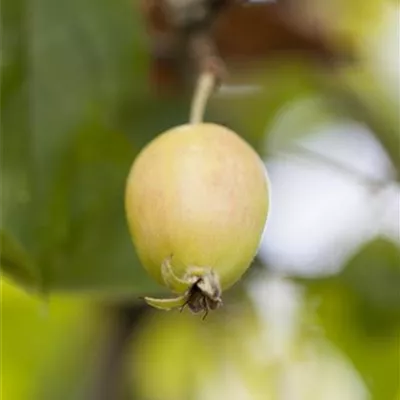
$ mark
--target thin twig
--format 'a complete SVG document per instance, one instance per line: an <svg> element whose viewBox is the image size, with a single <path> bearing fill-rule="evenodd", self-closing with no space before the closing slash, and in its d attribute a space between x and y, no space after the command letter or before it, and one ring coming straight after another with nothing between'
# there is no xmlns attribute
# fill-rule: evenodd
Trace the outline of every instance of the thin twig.
<svg viewBox="0 0 400 400"><path fill-rule="evenodd" d="M380 189L389 186L393 181L395 177L379 178L375 178L366 174L359 170L349 165L336 160L333 158L326 155L298 144L293 144L283 152L292 155L292 156L303 157L309 161L313 161L325 165L346 175L362 184L372 188L373 189Z"/></svg>

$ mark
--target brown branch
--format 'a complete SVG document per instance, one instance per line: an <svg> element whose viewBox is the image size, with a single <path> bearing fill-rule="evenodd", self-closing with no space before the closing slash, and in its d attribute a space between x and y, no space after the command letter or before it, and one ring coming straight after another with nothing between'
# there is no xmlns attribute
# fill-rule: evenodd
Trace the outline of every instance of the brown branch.
<svg viewBox="0 0 400 400"><path fill-rule="evenodd" d="M111 307L112 329L107 339L94 381L94 384L87 398L91 400L121 400L127 397L126 376L126 356L128 352L131 338L136 329L140 326L141 321L149 309L145 304L136 304L134 305L119 305Z"/></svg>

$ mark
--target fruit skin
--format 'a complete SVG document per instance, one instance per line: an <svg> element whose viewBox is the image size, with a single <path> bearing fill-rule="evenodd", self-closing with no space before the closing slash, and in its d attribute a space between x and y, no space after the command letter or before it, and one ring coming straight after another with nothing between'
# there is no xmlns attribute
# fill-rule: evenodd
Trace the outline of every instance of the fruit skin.
<svg viewBox="0 0 400 400"><path fill-rule="evenodd" d="M227 289L240 279L249 266L257 251L266 221L269 207L269 190L265 167L256 152L234 132L222 126L210 123L180 125L160 135L145 147L136 159L129 174L126 187L125 204L129 229L140 260L151 276L165 286L161 265L170 256L173 273L180 278L184 278L190 266L210 268L218 275L221 289Z"/></svg>

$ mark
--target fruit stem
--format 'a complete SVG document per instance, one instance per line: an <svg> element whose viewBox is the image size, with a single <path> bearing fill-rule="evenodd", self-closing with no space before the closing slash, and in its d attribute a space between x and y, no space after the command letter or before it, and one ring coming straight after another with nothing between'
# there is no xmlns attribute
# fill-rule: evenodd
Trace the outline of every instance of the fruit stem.
<svg viewBox="0 0 400 400"><path fill-rule="evenodd" d="M190 116L190 123L195 124L202 123L203 119L207 102L213 91L215 87L216 83L216 78L215 74L209 71L201 73L198 79L195 90L192 100Z"/></svg>

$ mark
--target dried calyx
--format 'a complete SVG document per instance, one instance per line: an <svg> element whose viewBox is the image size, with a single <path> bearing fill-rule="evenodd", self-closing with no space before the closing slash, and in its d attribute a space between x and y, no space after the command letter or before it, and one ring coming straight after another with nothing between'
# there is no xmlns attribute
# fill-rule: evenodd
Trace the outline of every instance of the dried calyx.
<svg viewBox="0 0 400 400"><path fill-rule="evenodd" d="M205 267L188 267L188 268L183 278L177 277L173 271L171 264L172 257L168 257L164 262L161 268L162 277L166 286L173 292L180 295L174 298L164 299L159 299L148 297L144 298L148 304L159 309L168 310L178 308L182 311L187 306L192 313L197 314L203 312L203 318L205 318L210 310L214 310L222 305L221 293L221 289L218 276L211 268Z"/></svg>

